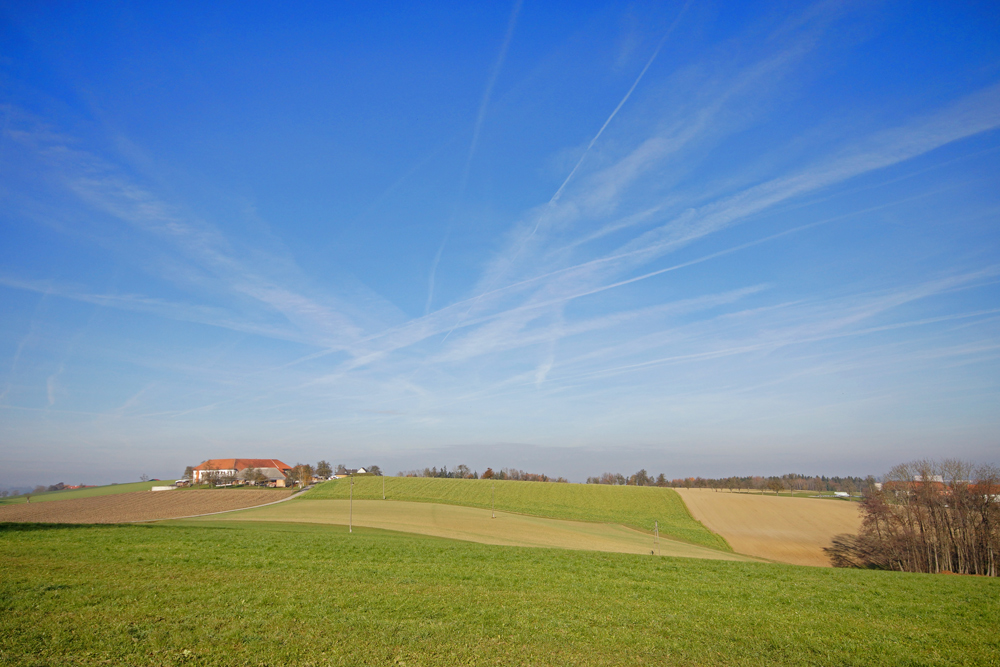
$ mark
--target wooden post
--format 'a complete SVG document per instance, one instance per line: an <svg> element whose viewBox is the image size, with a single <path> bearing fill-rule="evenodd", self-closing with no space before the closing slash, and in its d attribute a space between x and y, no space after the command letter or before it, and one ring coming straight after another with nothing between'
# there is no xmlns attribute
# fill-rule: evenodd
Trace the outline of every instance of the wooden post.
<svg viewBox="0 0 1000 667"><path fill-rule="evenodd" d="M353 475L351 475L350 491L349 512L349 533L353 533L353 486L354 484L353 479Z"/></svg>

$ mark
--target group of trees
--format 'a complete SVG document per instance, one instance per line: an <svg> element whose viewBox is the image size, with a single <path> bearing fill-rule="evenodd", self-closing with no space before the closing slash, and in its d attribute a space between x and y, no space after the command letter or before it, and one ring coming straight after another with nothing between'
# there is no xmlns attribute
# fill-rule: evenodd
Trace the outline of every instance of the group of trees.
<svg viewBox="0 0 1000 667"><path fill-rule="evenodd" d="M924 460L894 467L880 485L872 483L864 488L862 504L863 523L859 535L839 535L826 550L835 566L934 573L947 571L962 574L1000 576L1000 469L990 465L975 466L959 460L947 460L939 464Z"/></svg>
<svg viewBox="0 0 1000 667"><path fill-rule="evenodd" d="M666 487L672 485L662 473L654 479L644 468L629 477L626 477L620 473L616 473L606 472L599 476L587 478L587 484L625 485L640 486L655 486Z"/></svg>
<svg viewBox="0 0 1000 667"><path fill-rule="evenodd" d="M543 473L539 474L533 473L529 473L525 471L513 468L503 468L499 471L494 473L493 469L489 468L484 473L482 478L487 479L491 479L521 481L532 481L562 483L568 483L567 479L563 477L551 477Z"/></svg>
<svg viewBox="0 0 1000 667"><path fill-rule="evenodd" d="M250 467L234 475L228 472L208 470L202 473L201 477L202 481L211 487L238 484L260 485L267 484L269 479L262 470ZM315 465L299 463L292 467L287 476L288 481L301 486L311 484L314 478L328 479L334 474L334 468L328 461L322 460ZM381 469L375 464L365 469L370 474L381 475ZM194 467L188 466L185 470L183 479L193 479ZM336 474L348 474L348 468L341 464L336 466Z"/></svg>
<svg viewBox="0 0 1000 667"><path fill-rule="evenodd" d="M321 460L315 466L299 463L291 469L288 476L293 483L303 486L310 484L314 478L324 479L328 479L335 474L340 475L351 474L351 470L342 464L338 464L335 469L328 461ZM378 465L372 465L365 468L366 474L371 475L382 476L382 471Z"/></svg>
<svg viewBox="0 0 1000 667"><path fill-rule="evenodd" d="M30 495L63 490L69 488L80 488L78 487L67 487L63 482L47 486L45 485L36 485L32 490L23 494L30 497ZM22 495L15 490L13 491L5 489L0 491L0 498L4 498L10 496Z"/></svg>
<svg viewBox="0 0 1000 667"><path fill-rule="evenodd" d="M448 471L447 465L440 468L434 467L426 468L419 470L399 471L396 476L403 477L451 478L464 479L479 479L480 477L477 471L474 471L464 464L461 464Z"/></svg>
<svg viewBox="0 0 1000 667"><path fill-rule="evenodd" d="M854 493L862 489L865 483L860 477L840 477L810 476L798 474L765 477L761 476L733 476L722 478L711 478L693 477L669 479L662 473L655 477L643 469L628 477L620 473L606 472L599 476L588 477L587 484L598 484L671 487L676 488L710 488L715 490L772 492L789 491L840 491Z"/></svg>
<svg viewBox="0 0 1000 667"><path fill-rule="evenodd" d="M482 475L463 464L461 464L449 471L447 466L426 468L421 470L399 471L396 476L406 477L454 478L461 479L489 479L523 481L557 482L565 484L568 480L562 477L553 478L544 474L531 473L513 468L503 468L498 471L488 468Z"/></svg>
<svg viewBox="0 0 1000 667"><path fill-rule="evenodd" d="M363 468L365 469L365 474L369 475L382 476L382 472L380 466L374 464ZM347 468L344 464L338 464L336 467L336 475L343 475L352 474L352 469ZM318 473L318 476L328 478L331 474L322 475Z"/></svg>

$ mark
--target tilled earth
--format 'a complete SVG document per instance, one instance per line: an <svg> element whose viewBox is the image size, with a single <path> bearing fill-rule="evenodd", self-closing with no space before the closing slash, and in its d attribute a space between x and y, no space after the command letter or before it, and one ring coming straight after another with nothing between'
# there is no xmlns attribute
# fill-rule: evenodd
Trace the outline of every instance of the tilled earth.
<svg viewBox="0 0 1000 667"><path fill-rule="evenodd" d="M831 563L823 548L831 545L834 536L844 533L857 534L861 526L858 503L845 500L805 498L745 493L726 493L703 489L676 489L687 505L692 515L706 526L726 539L736 552L792 564L830 567Z"/></svg>
<svg viewBox="0 0 1000 667"><path fill-rule="evenodd" d="M115 523L169 519L253 507L283 499L292 494L293 490L245 490L218 489L214 490L194 490L148 491L66 500L0 506L0 522L83 523Z"/></svg>

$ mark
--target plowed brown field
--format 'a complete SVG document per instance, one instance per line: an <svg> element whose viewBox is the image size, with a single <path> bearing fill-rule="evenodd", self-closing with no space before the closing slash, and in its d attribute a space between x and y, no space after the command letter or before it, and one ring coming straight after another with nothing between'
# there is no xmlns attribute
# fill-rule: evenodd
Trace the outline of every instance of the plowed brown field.
<svg viewBox="0 0 1000 667"><path fill-rule="evenodd" d="M218 490L180 490L155 492L149 491L57 501L0 506L0 522L83 523L116 523L177 518L252 507L280 500L291 495L292 490Z"/></svg>
<svg viewBox="0 0 1000 667"><path fill-rule="evenodd" d="M843 500L786 497L743 493L716 492L703 489L676 489L695 518L711 530L725 538L736 552L797 565L830 566L830 561L822 549L831 545L833 536L842 533L857 533L861 524L857 503Z"/></svg>

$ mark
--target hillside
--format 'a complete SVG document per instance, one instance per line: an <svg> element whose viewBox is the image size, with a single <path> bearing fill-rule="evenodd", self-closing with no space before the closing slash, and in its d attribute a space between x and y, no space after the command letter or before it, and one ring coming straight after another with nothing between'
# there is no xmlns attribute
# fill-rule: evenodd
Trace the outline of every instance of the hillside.
<svg viewBox="0 0 1000 667"><path fill-rule="evenodd" d="M162 486L171 484L174 480L160 480L158 481L150 481L99 486L79 489L72 489L31 494L30 503L76 499L143 491L148 491L154 486ZM27 503L25 496L21 495L8 498L0 499L0 505Z"/></svg>
<svg viewBox="0 0 1000 667"><path fill-rule="evenodd" d="M294 492L290 489L250 489L237 492L229 489L210 490L184 490L157 492L139 492L68 499L64 502L24 503L0 507L0 522L51 523L86 523L90 524L149 521L229 511L262 505L286 498Z"/></svg>
<svg viewBox="0 0 1000 667"><path fill-rule="evenodd" d="M566 520L621 524L646 532L652 532L655 520L659 522L661 535L703 546L732 551L724 539L714 534L693 518L676 492L668 488L480 480L429 478L376 477L362 476L354 479L354 499L381 499L384 479L386 500L439 503L489 509L491 505L491 489L495 484L495 505L497 510ZM303 496L309 499L347 499L350 492L349 479L322 483Z"/></svg>
<svg viewBox="0 0 1000 667"><path fill-rule="evenodd" d="M188 525L50 526L0 524L0 665L248 665L317 666L584 665L598 667L649 665L711 666L808 665L949 666L996 665L1000 649L1000 620L995 612L1000 581L983 577L937 576L562 550L493 546L356 527L354 534L316 524L223 522Z"/></svg>
<svg viewBox="0 0 1000 667"><path fill-rule="evenodd" d="M312 500L296 499L251 509L185 520L191 522L244 522L326 524L342 534L348 534L348 525L409 533L495 545L612 552L648 555L655 551L660 556L725 560L757 560L752 557L672 539L664 535L657 541L649 534L619 524L573 521L499 511L492 517L489 509L437 503L356 499L352 501L333 499Z"/></svg>
<svg viewBox="0 0 1000 667"><path fill-rule="evenodd" d="M725 538L737 552L792 564L830 567L830 560L822 548L831 546L834 536L843 533L857 534L861 525L858 502L835 499L800 498L785 496L715 492L705 489L678 489L679 493L694 517Z"/></svg>

